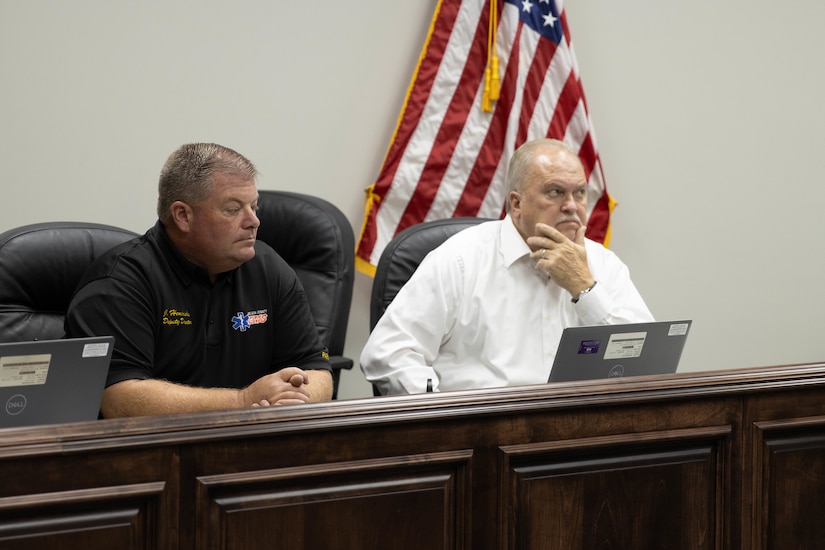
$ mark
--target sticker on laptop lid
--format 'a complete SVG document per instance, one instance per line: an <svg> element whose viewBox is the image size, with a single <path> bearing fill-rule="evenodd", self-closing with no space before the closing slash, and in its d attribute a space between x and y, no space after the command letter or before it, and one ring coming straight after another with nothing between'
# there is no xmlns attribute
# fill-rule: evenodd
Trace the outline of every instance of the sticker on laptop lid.
<svg viewBox="0 0 825 550"><path fill-rule="evenodd" d="M42 354L38 355L28 355L0 357L0 387L11 387L22 386L41 385L46 382L51 360L51 354Z"/></svg>
<svg viewBox="0 0 825 550"><path fill-rule="evenodd" d="M600 340L584 340L580 342L578 354L595 354L599 352L600 346Z"/></svg>
<svg viewBox="0 0 825 550"><path fill-rule="evenodd" d="M668 336L683 336L687 334L688 328L688 323L675 323L670 325L668 332Z"/></svg>
<svg viewBox="0 0 825 550"><path fill-rule="evenodd" d="M647 333L645 332L635 332L631 333L611 334L609 341L605 350L604 359L608 360L630 358L636 358L640 356L644 345Z"/></svg>
<svg viewBox="0 0 825 550"><path fill-rule="evenodd" d="M101 343L93 343L85 344L83 348L82 355L83 358L100 357L104 357L108 354L109 344L110 343L105 342Z"/></svg>

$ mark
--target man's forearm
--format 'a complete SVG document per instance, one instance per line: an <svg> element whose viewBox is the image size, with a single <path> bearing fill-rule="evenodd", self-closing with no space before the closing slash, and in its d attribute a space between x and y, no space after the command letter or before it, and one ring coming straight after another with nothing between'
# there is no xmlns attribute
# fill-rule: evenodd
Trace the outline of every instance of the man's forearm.
<svg viewBox="0 0 825 550"><path fill-rule="evenodd" d="M161 380L149 379L145 380L127 380L108 387L104 392L101 410L103 416L107 418L175 413L196 412L215 410L235 409L241 406L238 400L238 390L222 388L201 388L182 385Z"/></svg>
<svg viewBox="0 0 825 550"><path fill-rule="evenodd" d="M310 395L310 402L318 402L331 400L333 391L333 385L332 376L330 372L326 370L305 370L309 382L307 385Z"/></svg>

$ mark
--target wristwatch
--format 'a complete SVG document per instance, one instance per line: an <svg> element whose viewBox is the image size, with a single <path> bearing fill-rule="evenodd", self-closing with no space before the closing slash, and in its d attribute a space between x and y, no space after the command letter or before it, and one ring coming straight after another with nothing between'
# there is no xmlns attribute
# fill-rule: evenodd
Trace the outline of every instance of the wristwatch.
<svg viewBox="0 0 825 550"><path fill-rule="evenodd" d="M577 303L584 295L592 291L595 286L596 286L597 282L598 281L594 281L593 285L592 285L588 288L583 290L579 293L577 297L571 299L572 303Z"/></svg>

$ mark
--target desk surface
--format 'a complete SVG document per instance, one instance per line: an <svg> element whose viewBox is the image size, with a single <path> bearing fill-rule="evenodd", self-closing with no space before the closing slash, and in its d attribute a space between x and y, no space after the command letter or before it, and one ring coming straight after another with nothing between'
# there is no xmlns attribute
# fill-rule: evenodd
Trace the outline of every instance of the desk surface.
<svg viewBox="0 0 825 550"><path fill-rule="evenodd" d="M825 385L825 363L794 365L683 373L661 376L648 376L477 390L367 398L311 404L294 407L279 407L142 417L19 428L0 429L0 458L17 454L20 448L31 446L26 452L56 450L64 453L68 444L104 438L132 440L131 445L173 443L227 437L227 429L239 438L255 434L346 428L384 423L412 422L428 419L517 413L521 410L533 410L538 404L544 409L559 410L584 406L611 406L626 402L684 399L699 396L722 396L787 388Z"/></svg>

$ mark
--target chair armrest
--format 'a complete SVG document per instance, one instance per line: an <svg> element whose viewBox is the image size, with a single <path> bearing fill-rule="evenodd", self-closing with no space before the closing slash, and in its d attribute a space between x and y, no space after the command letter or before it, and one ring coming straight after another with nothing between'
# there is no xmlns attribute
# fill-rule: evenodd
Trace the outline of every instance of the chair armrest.
<svg viewBox="0 0 825 550"><path fill-rule="evenodd" d="M346 357L335 355L330 355L330 363L332 368L333 386L333 392L332 399L335 400L337 399L338 388L341 370L350 370L353 366L353 360Z"/></svg>
<svg viewBox="0 0 825 550"><path fill-rule="evenodd" d="M338 370L345 369L350 370L353 366L353 360L349 358L335 355L330 355L330 363L333 370Z"/></svg>

